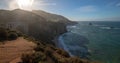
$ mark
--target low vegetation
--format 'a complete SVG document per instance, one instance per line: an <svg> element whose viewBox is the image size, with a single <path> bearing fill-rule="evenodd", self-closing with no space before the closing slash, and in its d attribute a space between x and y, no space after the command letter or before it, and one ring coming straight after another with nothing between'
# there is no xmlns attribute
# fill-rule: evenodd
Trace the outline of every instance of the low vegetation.
<svg viewBox="0 0 120 63"><path fill-rule="evenodd" d="M46 55L44 53L40 52L34 52L36 53L31 53L23 54L21 58L23 62L24 63L39 63L39 61L45 61L46 59Z"/></svg>
<svg viewBox="0 0 120 63"><path fill-rule="evenodd" d="M65 51L61 49L60 49L48 44L43 44L40 42L34 42L38 45L34 48L35 52L33 53L27 53L23 54L21 60L22 58L23 63L99 63L97 62L93 62L89 60L85 59L81 59L77 57L70 57L70 55Z"/></svg>
<svg viewBox="0 0 120 63"><path fill-rule="evenodd" d="M6 30L2 28L0 28L0 41L3 41L7 39L8 35L7 30Z"/></svg>
<svg viewBox="0 0 120 63"><path fill-rule="evenodd" d="M15 40L19 37L22 36L22 33L21 33L17 31L15 31L3 28L0 28L0 42L3 42L7 40Z"/></svg>

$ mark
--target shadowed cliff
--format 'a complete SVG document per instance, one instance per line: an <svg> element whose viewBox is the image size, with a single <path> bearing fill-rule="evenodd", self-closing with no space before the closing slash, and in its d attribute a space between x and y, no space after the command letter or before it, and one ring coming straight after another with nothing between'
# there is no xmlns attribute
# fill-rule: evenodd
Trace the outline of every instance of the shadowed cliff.
<svg viewBox="0 0 120 63"><path fill-rule="evenodd" d="M67 25L65 24L72 23L71 21L64 17L59 15L52 14L39 10L40 11L35 11L35 10L31 12L32 11L28 11L17 9L16 9L11 11L9 10L0 10L0 26L3 27L9 28L12 29L21 31L23 33L27 34L29 36L36 38L37 40L41 40L48 43L55 44L51 41L53 40L55 36L59 36L61 34L65 33L67 31L66 28Z"/></svg>

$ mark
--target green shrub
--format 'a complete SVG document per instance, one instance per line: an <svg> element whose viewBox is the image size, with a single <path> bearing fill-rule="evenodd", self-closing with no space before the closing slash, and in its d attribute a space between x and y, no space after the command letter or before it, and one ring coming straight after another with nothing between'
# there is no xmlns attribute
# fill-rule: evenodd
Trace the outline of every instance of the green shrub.
<svg viewBox="0 0 120 63"><path fill-rule="evenodd" d="M60 63L69 63L67 59L68 58L62 58L57 61Z"/></svg>
<svg viewBox="0 0 120 63"><path fill-rule="evenodd" d="M76 57L72 57L68 59L69 63L87 63L89 62L85 62L80 59L81 58Z"/></svg>
<svg viewBox="0 0 120 63"><path fill-rule="evenodd" d="M45 45L47 46L53 50L54 50L54 51L58 49L54 46L50 44Z"/></svg>
<svg viewBox="0 0 120 63"><path fill-rule="evenodd" d="M33 53L23 54L21 58L23 63L39 63L41 61L45 61L47 57L46 56L44 53L40 52L37 52Z"/></svg>
<svg viewBox="0 0 120 63"><path fill-rule="evenodd" d="M44 52L44 47L43 47L39 45L40 46L36 46L34 49L35 51L39 51Z"/></svg>
<svg viewBox="0 0 120 63"><path fill-rule="evenodd" d="M7 30L6 30L2 28L0 28L0 41L4 41L7 40L7 36L8 36Z"/></svg>
<svg viewBox="0 0 120 63"><path fill-rule="evenodd" d="M16 40L18 37L18 35L14 32L10 32L8 36L8 40Z"/></svg>
<svg viewBox="0 0 120 63"><path fill-rule="evenodd" d="M55 51L51 49L51 48L47 46L43 49L45 49L45 54L49 56L50 55Z"/></svg>
<svg viewBox="0 0 120 63"><path fill-rule="evenodd" d="M20 37L24 35L20 32L16 32L19 38Z"/></svg>
<svg viewBox="0 0 120 63"><path fill-rule="evenodd" d="M59 49L57 49L56 52L57 53L64 57L70 57L70 56L66 51Z"/></svg>

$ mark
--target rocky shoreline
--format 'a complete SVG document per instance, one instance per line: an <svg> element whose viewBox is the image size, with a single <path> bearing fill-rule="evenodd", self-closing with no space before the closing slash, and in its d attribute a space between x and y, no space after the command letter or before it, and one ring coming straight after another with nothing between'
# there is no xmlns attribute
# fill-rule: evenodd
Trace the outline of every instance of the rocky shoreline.
<svg viewBox="0 0 120 63"><path fill-rule="evenodd" d="M67 31L57 36L54 36L56 37L52 40L55 44L55 46L68 52L71 57L75 55L73 55L69 52L70 51L65 49L67 49L65 45L63 45L60 41L60 36L64 34L70 32L67 30L67 26L73 26L77 24L77 22L72 22L71 20L71 23L67 24L66 25L66 29ZM61 40L62 40L62 39L61 38Z"/></svg>
<svg viewBox="0 0 120 63"><path fill-rule="evenodd" d="M83 55L81 55L81 58L91 59L90 58L88 58L89 55L91 55L89 49L87 47L86 44L88 44L89 43L89 40L86 37L78 35L78 37L75 37L81 39L80 43L82 43L79 47L83 48L81 50ZM71 54L71 53L64 44L60 42L61 39L63 41L63 39L62 38L60 39L60 36L67 33L69 33L69 31L66 32L58 36L56 36L53 41L55 43L56 47L60 48L68 52L70 56L76 56L77 54L73 55L73 54ZM72 25L67 25L67 26L74 26L75 25L75 23L72 24ZM75 33L74 35L76 35ZM77 24L77 21L76 24ZM76 46L73 46L76 47ZM66 28L67 29L67 28ZM83 42L83 43L82 42ZM77 45L77 44L76 44ZM80 56L79 57L80 57Z"/></svg>

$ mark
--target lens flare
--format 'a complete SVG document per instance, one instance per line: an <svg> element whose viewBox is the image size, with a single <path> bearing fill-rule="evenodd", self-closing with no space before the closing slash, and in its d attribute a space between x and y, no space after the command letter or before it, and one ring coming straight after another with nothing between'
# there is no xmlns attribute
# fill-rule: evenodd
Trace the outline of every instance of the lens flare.
<svg viewBox="0 0 120 63"><path fill-rule="evenodd" d="M27 10L31 10L33 8L31 8L34 1L35 0L16 0L18 5L20 9Z"/></svg>

